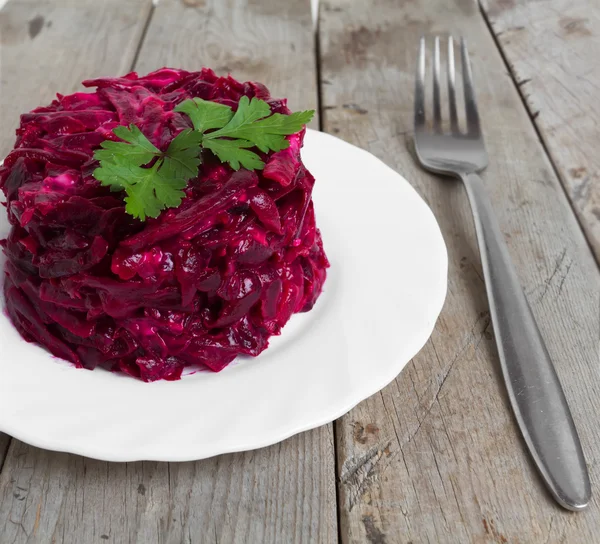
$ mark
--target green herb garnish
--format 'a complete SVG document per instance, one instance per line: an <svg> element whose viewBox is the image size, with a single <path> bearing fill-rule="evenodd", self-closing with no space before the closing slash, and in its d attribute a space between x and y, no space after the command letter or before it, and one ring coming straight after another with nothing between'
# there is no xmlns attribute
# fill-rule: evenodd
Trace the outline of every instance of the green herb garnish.
<svg viewBox="0 0 600 544"><path fill-rule="evenodd" d="M164 208L180 206L188 180L197 176L201 161L200 154L201 149L209 150L235 170L243 167L251 170L264 168L264 163L260 156L250 149L256 148L264 153L286 149L290 142L284 137L298 132L315 115L313 110L293 113L289 115L271 114L269 105L264 100L243 96L235 112L228 106L196 98L187 100L178 105L174 111L186 114L190 119L195 130L185 129L172 140L165 152L160 151L147 139L136 125L116 127L113 131L123 142L105 141L93 156L101 164L93 173L94 177L113 191L125 191L126 212L144 221L146 217L157 217Z"/></svg>
<svg viewBox="0 0 600 544"><path fill-rule="evenodd" d="M183 130L173 139L164 153L154 146L142 133L137 126L132 124L128 127L118 126L113 131L123 142L106 141L101 144L101 148L95 152L94 158L100 161L100 166L94 170L93 176L106 186L110 186L111 191L125 191L126 212L144 221L146 217L157 217L165 207L178 207L185 194L182 190L186 187L187 181L197 175L200 163L199 146L202 135L190 129ZM155 160L150 167L141 167Z"/></svg>

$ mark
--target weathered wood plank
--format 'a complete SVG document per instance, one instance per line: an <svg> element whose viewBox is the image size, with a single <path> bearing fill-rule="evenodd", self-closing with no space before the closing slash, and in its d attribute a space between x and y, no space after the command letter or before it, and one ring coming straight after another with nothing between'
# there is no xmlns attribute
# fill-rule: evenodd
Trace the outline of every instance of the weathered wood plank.
<svg viewBox="0 0 600 544"><path fill-rule="evenodd" d="M204 66L212 67L220 76L230 73L239 80L255 79L266 83L273 95L288 97L291 109L316 108L317 102L315 57L310 8L310 0L303 0L284 4L275 0L230 0L221 2L208 0L160 0L135 68L142 74L164 66L174 66L190 70L196 70Z"/></svg>
<svg viewBox="0 0 600 544"><path fill-rule="evenodd" d="M215 526L215 540L227 542L332 542L337 539L334 461L332 426L326 426L267 449L242 455L222 457L217 463L220 468L217 478L213 474L214 461L194 463L180 473L197 472L194 486L190 487L187 478L180 478L174 489L174 503L194 513L188 517L188 527L194 536L200 534L215 516L223 520ZM275 0L161 0L154 16L136 66L139 72L144 73L166 65L198 70L202 66L211 66L220 74L232 73L237 79L262 81L267 84L274 96L287 96L292 109L317 108L316 71L309 0L282 3ZM214 496L210 501L198 489L203 489L212 482ZM250 514L246 516L229 515L233 508ZM257 508L257 492L260 501L267 501L269 506Z"/></svg>
<svg viewBox="0 0 600 544"><path fill-rule="evenodd" d="M337 542L337 531L333 433L329 425L265 449L183 464L149 463L110 464L70 455L46 452L13 440L0 481L0 534L9 542L45 542L51 539L66 543L97 542L157 542L161 543L200 542ZM162 0L155 11L135 67L141 74L166 65L195 69L209 65L242 79L254 79L266 82L274 93L289 97L292 108L315 108L317 103L316 78L309 1L281 4L275 0L184 0Z"/></svg>
<svg viewBox="0 0 600 544"><path fill-rule="evenodd" d="M68 93L79 89L81 80L106 74L127 72L130 68L146 21L151 8L151 0L134 0L123 5L117 0L98 2L91 0L61 0L57 2L46 0L13 0L3 7L0 13L0 136L0 158L4 157L13 146L20 113L28 111L37 105L49 103L57 92ZM0 467L4 455L7 438L0 432Z"/></svg>
<svg viewBox="0 0 600 544"><path fill-rule="evenodd" d="M91 0L11 0L0 12L0 124L3 128L0 134L0 157L4 157L13 145L15 140L14 131L18 124L18 115L39 105L49 103L57 92L70 93L82 88L80 82L85 79L110 74L127 72L130 68L152 5L151 0L134 0L123 3L116 0L98 2Z"/></svg>
<svg viewBox="0 0 600 544"><path fill-rule="evenodd" d="M321 460L333 458L333 444L329 432L313 432L300 435L282 444L253 452L222 456L199 462L174 464L149 462L131 463L108 463L71 455L40 450L13 440L0 481L0 542L128 543L281 542L336 542L335 513L331 521L326 520L335 510L333 470L324 470Z"/></svg>
<svg viewBox="0 0 600 544"><path fill-rule="evenodd" d="M368 149L407 177L425 198L438 218L449 251L449 289L445 307L430 341L395 382L336 422L342 542L591 542L600 532L600 508L596 497L585 514L567 514L550 499L531 462L512 416L499 370L470 210L460 184L431 176L418 168L407 147L412 129L412 103L417 46L420 35L450 31L469 37L480 106L491 162L484 176L519 274L571 404L591 470L592 486L599 484L600 432L596 416L599 405L598 347L600 275L579 226L474 0L416 2L323 0L321 8L320 35L322 58L323 125L326 130Z"/></svg>
<svg viewBox="0 0 600 544"><path fill-rule="evenodd" d="M600 55L600 4L583 0L555 0L544 2L485 0L483 8L508 62L514 78L543 139L597 259L600 264L600 158L597 152L597 144L600 139L600 104L598 97L600 82L600 68L595 61Z"/></svg>

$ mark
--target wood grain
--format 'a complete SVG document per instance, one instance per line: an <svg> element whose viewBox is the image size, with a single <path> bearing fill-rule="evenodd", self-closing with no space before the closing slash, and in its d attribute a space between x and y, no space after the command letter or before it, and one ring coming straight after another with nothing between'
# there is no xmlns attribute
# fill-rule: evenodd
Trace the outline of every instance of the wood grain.
<svg viewBox="0 0 600 544"><path fill-rule="evenodd" d="M600 85L600 67L594 60L600 56L600 4L583 0L553 0L549 2L528 2L524 0L485 0L483 7L492 28L507 59L513 76L543 139L597 259L600 263L600 158L597 152L597 146L600 139L600 103L598 96Z"/></svg>
<svg viewBox="0 0 600 544"><path fill-rule="evenodd" d="M0 480L0 542L130 543L231 542L265 543L294 542L337 543L337 527L333 433L331 425L293 437L280 444L260 450L183 464L145 463L112 464L71 455L48 452L13 441ZM267 81L273 93L289 97L291 108L314 108L317 104L315 59L313 49L309 1L281 4L275 0L211 0L161 0L154 13L135 68L142 74L165 65L195 69L212 65L222 73L231 71L236 78Z"/></svg>
<svg viewBox="0 0 600 544"><path fill-rule="evenodd" d="M131 463L109 463L33 448L14 440L0 482L0 542L121 543L155 544L238 542L336 542L335 518L328 522L329 511L335 513L333 478L333 469L324 473L322 460L334 457L330 432L313 432L300 435L282 444L253 452L222 456L200 462L175 464L149 462Z"/></svg>
<svg viewBox="0 0 600 544"><path fill-rule="evenodd" d="M68 93L83 89L80 84L82 80L103 75L126 72L130 69L146 21L152 5L150 0L132 0L123 5L119 0L107 0L99 3L94 0L12 0L0 10L0 127L0 159L4 157L13 146L20 113L26 112L39 105L50 103L57 92ZM0 467L7 445L7 436L0 433Z"/></svg>
<svg viewBox="0 0 600 544"><path fill-rule="evenodd" d="M412 102L418 38L423 34L454 32L469 39L482 120L491 162L483 175L521 280L557 368L579 430L595 487L600 479L597 463L600 455L598 347L600 276L591 252L475 1L467 0L416 2L323 0L320 24L323 123L324 129L369 150L407 177L430 205L442 228L449 252L449 288L446 304L430 341L392 384L360 405L336 423L342 543L498 542L594 542L600 532L600 507L596 497L585 514L569 514L552 502L530 461L512 415L499 370L470 210L462 187L454 181L437 178L422 171L411 157Z"/></svg>
<svg viewBox="0 0 600 544"><path fill-rule="evenodd" d="M0 157L4 157L13 145L15 140L14 131L18 125L19 114L42 104L50 104L58 91L64 94L84 89L79 83L85 79L129 71L148 16L152 5L151 0L135 0L124 2L117 0L96 1L92 0L12 0L0 10L0 124L2 128L0 135Z"/></svg>
<svg viewBox="0 0 600 544"><path fill-rule="evenodd" d="M316 64L310 9L310 0L303 0L283 3L276 0L160 0L135 68L142 74L165 66L174 66L190 70L198 70L204 66L211 67L220 75L232 74L238 80L258 80L268 85L273 96L288 97L291 110L317 107Z"/></svg>

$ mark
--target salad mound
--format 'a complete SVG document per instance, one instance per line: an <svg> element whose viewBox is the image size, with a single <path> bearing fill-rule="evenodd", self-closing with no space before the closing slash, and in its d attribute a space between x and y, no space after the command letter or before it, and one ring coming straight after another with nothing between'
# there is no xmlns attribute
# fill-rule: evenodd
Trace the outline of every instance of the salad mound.
<svg viewBox="0 0 600 544"><path fill-rule="evenodd" d="M198 174L187 182L181 203L143 221L127 213L124 194L102 184L93 175L99 163L93 156L105 141L118 141L114 128L135 125L151 143L163 153L177 134L192 127L189 117L174 109L185 100L196 97L237 109L242 97L265 100L273 114L290 114L286 101L272 98L264 85L253 82L240 83L231 77L217 77L210 68L195 72L164 68L140 78L135 72L120 78L106 78L84 81L85 87L96 87L95 92L60 95L50 105L22 115L15 146L0 168L0 185L6 197L11 231L2 243L6 257L4 291L8 316L25 340L40 344L56 356L88 369L99 366L150 381L179 379L185 366L197 364L218 372L240 354L256 356L268 346L269 337L279 333L293 313L310 310L320 294L329 266L316 225L311 195L314 179L301 162L300 153L305 130L286 136L290 146L277 152L253 149L265 165L261 170L235 169L207 150L202 150Z"/></svg>

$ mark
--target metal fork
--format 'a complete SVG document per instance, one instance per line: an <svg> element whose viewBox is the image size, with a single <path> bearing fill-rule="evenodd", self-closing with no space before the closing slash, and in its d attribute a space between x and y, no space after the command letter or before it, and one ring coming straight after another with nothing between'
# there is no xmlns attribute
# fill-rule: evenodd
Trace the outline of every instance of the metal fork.
<svg viewBox="0 0 600 544"><path fill-rule="evenodd" d="M436 37L434 43L433 68L433 111L432 128L426 127L425 98L425 38L421 38L418 59L415 93L415 145L418 158L423 167L435 173L456 177L463 181L472 208L484 274L489 305L502 371L516 419L532 456L549 490L560 505L571 510L580 510L586 507L591 497L591 488L585 461L575 426L564 394L551 360L519 281L482 180L477 173L487 166L488 158L481 130L466 42L461 39L461 54L466 120L466 131L459 130L455 88L454 42L452 36L448 40L448 64L447 62L450 132L443 132L442 125L440 86L440 38Z"/></svg>

